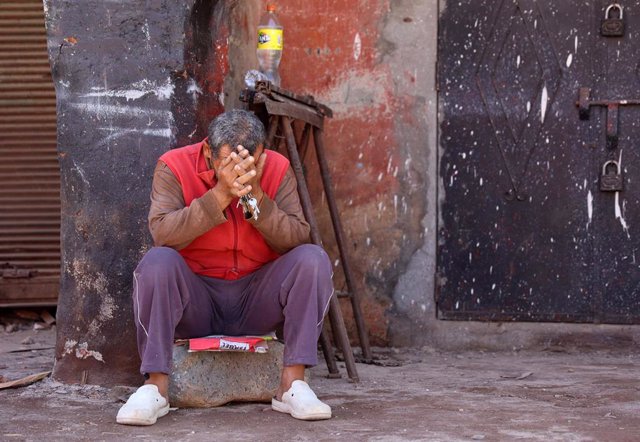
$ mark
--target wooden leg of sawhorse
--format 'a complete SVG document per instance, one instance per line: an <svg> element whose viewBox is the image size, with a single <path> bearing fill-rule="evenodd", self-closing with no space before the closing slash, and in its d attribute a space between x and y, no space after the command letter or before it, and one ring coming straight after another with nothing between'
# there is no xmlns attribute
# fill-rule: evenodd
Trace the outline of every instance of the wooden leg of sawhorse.
<svg viewBox="0 0 640 442"><path fill-rule="evenodd" d="M334 195L325 153L321 128L314 127L313 130L316 154L323 183L325 193L332 221L335 236L342 262L342 265L356 324L362 351L363 358L369 362L373 359L369 343L368 335L361 308L361 300L360 293L356 290L351 271L350 260L338 209Z"/></svg>
<svg viewBox="0 0 640 442"><path fill-rule="evenodd" d="M313 243L321 246L322 244L309 193L303 171L302 164L300 160L290 118L282 115L280 122L285 138L290 162L298 183L298 189L303 210L305 217L311 228L311 238ZM332 296L330 303L329 316L331 322L334 338L341 349L342 350L349 378L356 382L359 380L354 357L349 341L341 310L336 296Z"/></svg>
<svg viewBox="0 0 640 442"><path fill-rule="evenodd" d="M324 325L320 337L320 342L327 366L329 372L328 377L331 378L340 378L341 376L337 366L335 353L332 345L329 338L326 330Z"/></svg>

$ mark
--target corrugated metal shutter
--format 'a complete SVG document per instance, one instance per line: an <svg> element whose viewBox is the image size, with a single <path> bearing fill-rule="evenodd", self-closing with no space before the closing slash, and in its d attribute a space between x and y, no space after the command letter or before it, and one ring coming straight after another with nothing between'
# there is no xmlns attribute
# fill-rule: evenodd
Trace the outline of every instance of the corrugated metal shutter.
<svg viewBox="0 0 640 442"><path fill-rule="evenodd" d="M42 0L0 1L0 276L0 306L35 305L55 305L58 297L60 271L60 179L56 148L56 104L48 57L43 5Z"/></svg>

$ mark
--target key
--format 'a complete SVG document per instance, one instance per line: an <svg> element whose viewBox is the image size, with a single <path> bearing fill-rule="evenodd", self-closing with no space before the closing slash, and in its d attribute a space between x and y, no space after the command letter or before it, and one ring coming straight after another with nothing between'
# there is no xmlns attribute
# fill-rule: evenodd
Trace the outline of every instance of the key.
<svg viewBox="0 0 640 442"><path fill-rule="evenodd" d="M257 220L260 212L257 201L254 196L250 193L246 195L239 198L237 206L242 205L245 219L249 219L253 218L253 219Z"/></svg>
<svg viewBox="0 0 640 442"><path fill-rule="evenodd" d="M257 220L259 215L260 211L258 207L258 203L256 199L250 194L249 193L248 203L247 203L254 219Z"/></svg>

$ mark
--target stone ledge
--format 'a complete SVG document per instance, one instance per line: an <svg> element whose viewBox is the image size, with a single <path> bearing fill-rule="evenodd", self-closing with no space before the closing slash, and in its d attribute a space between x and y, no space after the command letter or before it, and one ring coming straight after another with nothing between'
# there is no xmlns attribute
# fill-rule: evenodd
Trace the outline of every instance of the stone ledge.
<svg viewBox="0 0 640 442"><path fill-rule="evenodd" d="M170 377L169 396L171 406L180 407L214 407L235 401L270 402L279 384L283 357L284 345L279 342L269 342L269 352L264 354L237 352L199 352L189 353L186 346L175 346L173 353L173 369Z"/></svg>

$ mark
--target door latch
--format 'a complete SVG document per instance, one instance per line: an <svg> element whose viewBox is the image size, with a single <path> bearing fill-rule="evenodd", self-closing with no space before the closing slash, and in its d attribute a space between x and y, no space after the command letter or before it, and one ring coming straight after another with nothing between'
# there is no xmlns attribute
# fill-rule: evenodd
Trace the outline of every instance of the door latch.
<svg viewBox="0 0 640 442"><path fill-rule="evenodd" d="M579 111L579 116L581 120L590 120L590 110L592 106L607 107L606 135L607 147L612 150L616 149L618 145L618 120L619 108L623 106L629 106L640 105L640 99L600 100L593 100L590 98L591 90L590 88L583 87L579 89L579 100L575 103Z"/></svg>

